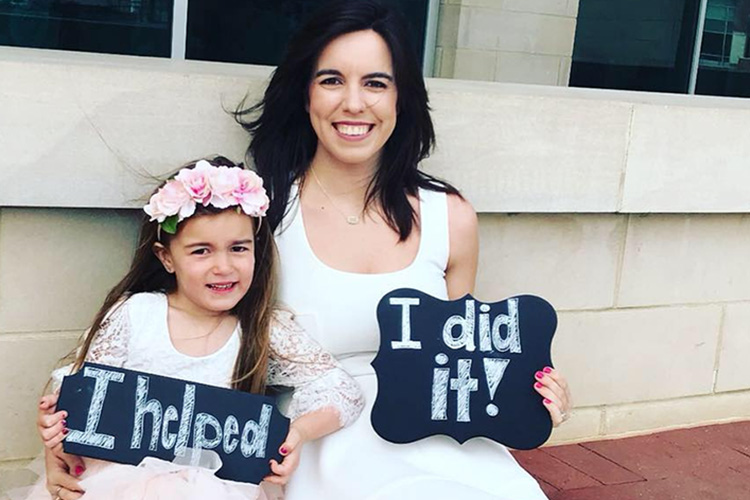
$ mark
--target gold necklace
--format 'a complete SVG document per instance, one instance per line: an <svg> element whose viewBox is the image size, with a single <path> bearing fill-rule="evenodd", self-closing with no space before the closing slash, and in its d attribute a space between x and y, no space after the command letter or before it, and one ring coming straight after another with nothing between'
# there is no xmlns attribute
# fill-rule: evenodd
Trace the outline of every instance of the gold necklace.
<svg viewBox="0 0 750 500"><path fill-rule="evenodd" d="M324 195L328 200L336 211L337 211L343 216L347 223L351 225L355 225L359 223L364 215L364 208L359 215L348 215L336 204L323 186L318 177L313 167L310 168L310 169L317 184L321 190Z"/></svg>

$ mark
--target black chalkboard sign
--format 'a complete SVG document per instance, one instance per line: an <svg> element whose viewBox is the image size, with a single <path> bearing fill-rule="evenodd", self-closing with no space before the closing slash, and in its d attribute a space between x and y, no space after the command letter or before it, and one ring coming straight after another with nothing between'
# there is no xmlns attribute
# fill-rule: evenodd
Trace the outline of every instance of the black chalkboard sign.
<svg viewBox="0 0 750 500"><path fill-rule="evenodd" d="M372 426L383 439L396 443L408 443L436 434L449 435L461 444L472 437L483 436L517 449L530 449L542 445L551 434L552 422L539 394L533 389L535 372L551 364L550 349L557 323L557 316L552 306L539 296L523 295L492 303L481 302L468 295L455 301L443 301L415 289L399 289L386 294L378 304L377 313L381 336L378 354L372 363L378 378L378 392L371 415Z"/></svg>
<svg viewBox="0 0 750 500"><path fill-rule="evenodd" d="M57 407L68 412L67 424L69 431L63 444L65 452L88 457L135 465L148 455L170 461L177 457L187 457L191 463L196 463L201 450L208 449L218 453L224 465L215 473L219 478L257 484L270 473L269 460L274 457L280 463L283 457L277 452L288 432L289 420L278 412L274 398L130 370L86 362L78 373L64 378Z"/></svg>

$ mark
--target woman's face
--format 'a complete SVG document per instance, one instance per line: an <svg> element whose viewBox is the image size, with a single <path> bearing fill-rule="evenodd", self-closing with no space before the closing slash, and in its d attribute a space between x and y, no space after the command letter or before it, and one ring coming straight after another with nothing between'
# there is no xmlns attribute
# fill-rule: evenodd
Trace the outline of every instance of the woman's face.
<svg viewBox="0 0 750 500"><path fill-rule="evenodd" d="M397 115L397 95L390 51L382 37L372 30L365 30L342 35L328 44L322 52L314 69L313 76L309 89L309 117L318 139L316 160L328 161L350 165L376 165L383 147L395 128Z"/></svg>

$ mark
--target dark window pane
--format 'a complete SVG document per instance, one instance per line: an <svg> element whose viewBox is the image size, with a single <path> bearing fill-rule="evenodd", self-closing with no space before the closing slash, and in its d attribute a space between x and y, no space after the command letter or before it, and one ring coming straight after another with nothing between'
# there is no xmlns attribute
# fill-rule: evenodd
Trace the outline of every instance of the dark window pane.
<svg viewBox="0 0 750 500"><path fill-rule="evenodd" d="M172 22L173 0L134 0L128 1L106 0L0 0L0 45L150 56L170 57Z"/></svg>
<svg viewBox="0 0 750 500"><path fill-rule="evenodd" d="M631 0L623 1L601 0L580 0L570 82L570 86L669 92L687 92L699 8L699 0Z"/></svg>
<svg viewBox="0 0 750 500"><path fill-rule="evenodd" d="M697 94L743 97L750 97L750 43L750 0L708 0L707 12L700 57L698 77L696 87Z"/></svg>
<svg viewBox="0 0 750 500"><path fill-rule="evenodd" d="M186 52L186 58L211 61L274 65L279 63L290 37L325 0L189 0ZM423 54L428 5L428 0L390 0L390 4L401 10L412 28L412 37L421 62Z"/></svg>

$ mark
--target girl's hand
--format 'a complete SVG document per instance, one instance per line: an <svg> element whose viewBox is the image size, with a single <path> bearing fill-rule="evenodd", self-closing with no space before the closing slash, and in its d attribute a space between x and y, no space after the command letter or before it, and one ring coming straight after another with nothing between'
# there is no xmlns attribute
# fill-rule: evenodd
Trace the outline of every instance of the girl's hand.
<svg viewBox="0 0 750 500"><path fill-rule="evenodd" d="M285 485L289 480L292 474L296 469L299 463L299 459L303 443L307 440L301 430L296 427L293 422L291 426L285 442L280 446L279 451L284 458L280 465L276 460L272 459L270 463L273 474L265 477L264 480L270 483L281 485Z"/></svg>
<svg viewBox="0 0 750 500"><path fill-rule="evenodd" d="M572 400L567 381L564 376L554 369L550 367L546 367L535 373L534 389L544 398L543 402L550 414L554 427L558 426L569 418L572 407Z"/></svg>
<svg viewBox="0 0 750 500"><path fill-rule="evenodd" d="M67 412L63 411L56 412L56 406L58 398L58 394L54 393L41 397L38 409L37 430L46 448L51 451L53 455L64 463L65 469L75 476L79 476L84 472L85 468L83 461L80 457L64 453L61 444L68 432L66 425Z"/></svg>

